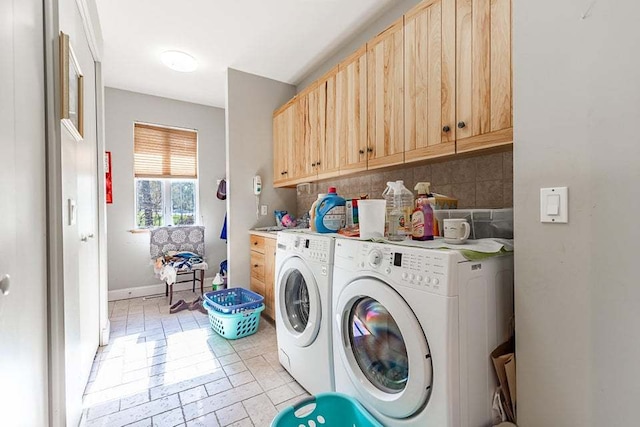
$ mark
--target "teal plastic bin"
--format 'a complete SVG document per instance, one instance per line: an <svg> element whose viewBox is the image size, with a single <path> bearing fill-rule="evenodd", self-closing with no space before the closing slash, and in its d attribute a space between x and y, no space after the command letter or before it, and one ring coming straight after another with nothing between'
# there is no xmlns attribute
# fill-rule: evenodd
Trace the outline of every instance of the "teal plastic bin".
<svg viewBox="0 0 640 427"><path fill-rule="evenodd" d="M260 314L265 308L264 304L252 309L230 314L218 312L206 299L202 304L207 310L211 328L220 335L227 339L238 339L252 334L257 331L259 326Z"/></svg>
<svg viewBox="0 0 640 427"><path fill-rule="evenodd" d="M270 427L385 427L369 414L360 403L351 397L338 393L322 393L304 400L293 406L287 408L280 412L272 422Z"/></svg>

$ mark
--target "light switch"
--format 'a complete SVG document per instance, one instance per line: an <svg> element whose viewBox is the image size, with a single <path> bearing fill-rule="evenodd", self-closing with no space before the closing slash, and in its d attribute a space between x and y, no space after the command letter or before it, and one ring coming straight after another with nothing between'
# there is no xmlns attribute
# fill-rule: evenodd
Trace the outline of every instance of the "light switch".
<svg viewBox="0 0 640 427"><path fill-rule="evenodd" d="M552 194L552 195L547 196L547 214L552 216L556 216L559 215L560 201L560 196L556 194Z"/></svg>
<svg viewBox="0 0 640 427"><path fill-rule="evenodd" d="M540 191L540 210L541 222L554 223L568 223L568 187L554 187L552 188L542 188Z"/></svg>

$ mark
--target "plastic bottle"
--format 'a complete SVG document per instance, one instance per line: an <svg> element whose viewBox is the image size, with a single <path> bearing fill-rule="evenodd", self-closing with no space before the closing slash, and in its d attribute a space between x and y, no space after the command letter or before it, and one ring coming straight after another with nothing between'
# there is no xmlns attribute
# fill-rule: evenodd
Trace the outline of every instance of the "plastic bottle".
<svg viewBox="0 0 640 427"><path fill-rule="evenodd" d="M413 240L418 240L422 241L429 240L433 240L434 220L433 212L429 198L430 194L430 183L426 182L420 182L414 187L419 196L416 199L416 206L412 214L411 223L412 221L412 236Z"/></svg>
<svg viewBox="0 0 640 427"><path fill-rule="evenodd" d="M217 273L212 282L212 289L213 291L217 291L225 288L224 284L224 280L220 273Z"/></svg>
<svg viewBox="0 0 640 427"><path fill-rule="evenodd" d="M316 231L320 233L335 233L342 228L344 228L346 219L345 199L337 195L336 188L334 187L329 187L328 194L317 203L315 211L316 211L315 218Z"/></svg>
<svg viewBox="0 0 640 427"><path fill-rule="evenodd" d="M316 214L316 210L317 204L328 194L324 193L319 193L316 200L315 200L311 206L309 213L310 218L309 223L309 224L311 231L317 231L315 222Z"/></svg>
<svg viewBox="0 0 640 427"><path fill-rule="evenodd" d="M387 188L383 191L382 196L386 201L385 226L385 235L389 237L390 224L391 212L393 211L395 203L394 198L394 194L395 182L387 182Z"/></svg>
<svg viewBox="0 0 640 427"><path fill-rule="evenodd" d="M411 236L411 216L414 204L413 195L404 185L403 181L399 180L392 184L393 194L393 201L389 216L388 238L391 240L405 240Z"/></svg>

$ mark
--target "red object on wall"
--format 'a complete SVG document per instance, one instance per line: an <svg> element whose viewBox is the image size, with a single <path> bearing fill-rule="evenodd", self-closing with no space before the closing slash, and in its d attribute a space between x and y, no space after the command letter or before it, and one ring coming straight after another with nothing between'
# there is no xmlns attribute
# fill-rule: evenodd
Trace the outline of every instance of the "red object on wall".
<svg viewBox="0 0 640 427"><path fill-rule="evenodd" d="M107 151L105 153L105 172L106 177L105 181L106 185L106 204L113 204L112 187L111 161L111 152Z"/></svg>

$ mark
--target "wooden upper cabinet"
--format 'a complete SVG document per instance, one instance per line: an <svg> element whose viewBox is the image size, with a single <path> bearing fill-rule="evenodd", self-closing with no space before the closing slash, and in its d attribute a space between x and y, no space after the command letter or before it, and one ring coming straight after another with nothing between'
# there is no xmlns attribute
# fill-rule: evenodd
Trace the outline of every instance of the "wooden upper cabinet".
<svg viewBox="0 0 640 427"><path fill-rule="evenodd" d="M405 61L404 65L405 77L405 123L404 136L405 162L414 161L454 154L456 133L455 110L455 0L424 1L405 15Z"/></svg>
<svg viewBox="0 0 640 427"><path fill-rule="evenodd" d="M293 169L293 173L290 177L290 184L302 182L311 178L315 178L316 172L315 163L317 156L317 148L315 141L318 137L318 129L314 120L313 124L310 119L311 100L315 105L315 98L311 95L316 85L314 84L297 95L295 110L293 146L292 144L293 165L289 169Z"/></svg>
<svg viewBox="0 0 640 427"><path fill-rule="evenodd" d="M295 128L294 124L296 117L296 97L278 109L274 112L273 123L274 161L274 186L284 186L293 174L291 167L293 163L292 158L292 152Z"/></svg>
<svg viewBox="0 0 640 427"><path fill-rule="evenodd" d="M403 36L404 30L403 17L367 44L368 144L368 169L376 168L403 163L404 159L404 73Z"/></svg>
<svg viewBox="0 0 640 427"><path fill-rule="evenodd" d="M316 162L316 167L318 178L323 179L333 177L339 175L340 158L340 150L339 139L337 135L336 108L336 76L338 71L338 67L336 67L320 79L317 89L314 91L317 101L319 137L317 142L318 150L318 156Z"/></svg>
<svg viewBox="0 0 640 427"><path fill-rule="evenodd" d="M457 0L456 20L457 44L456 50L457 76L456 80L457 92L457 152L463 152L512 143L513 139L512 118L511 28L511 0Z"/></svg>
<svg viewBox="0 0 640 427"><path fill-rule="evenodd" d="M339 147L339 165L340 173L344 174L366 170L367 165L367 50L365 45L339 64L335 80L335 120L336 142Z"/></svg>

